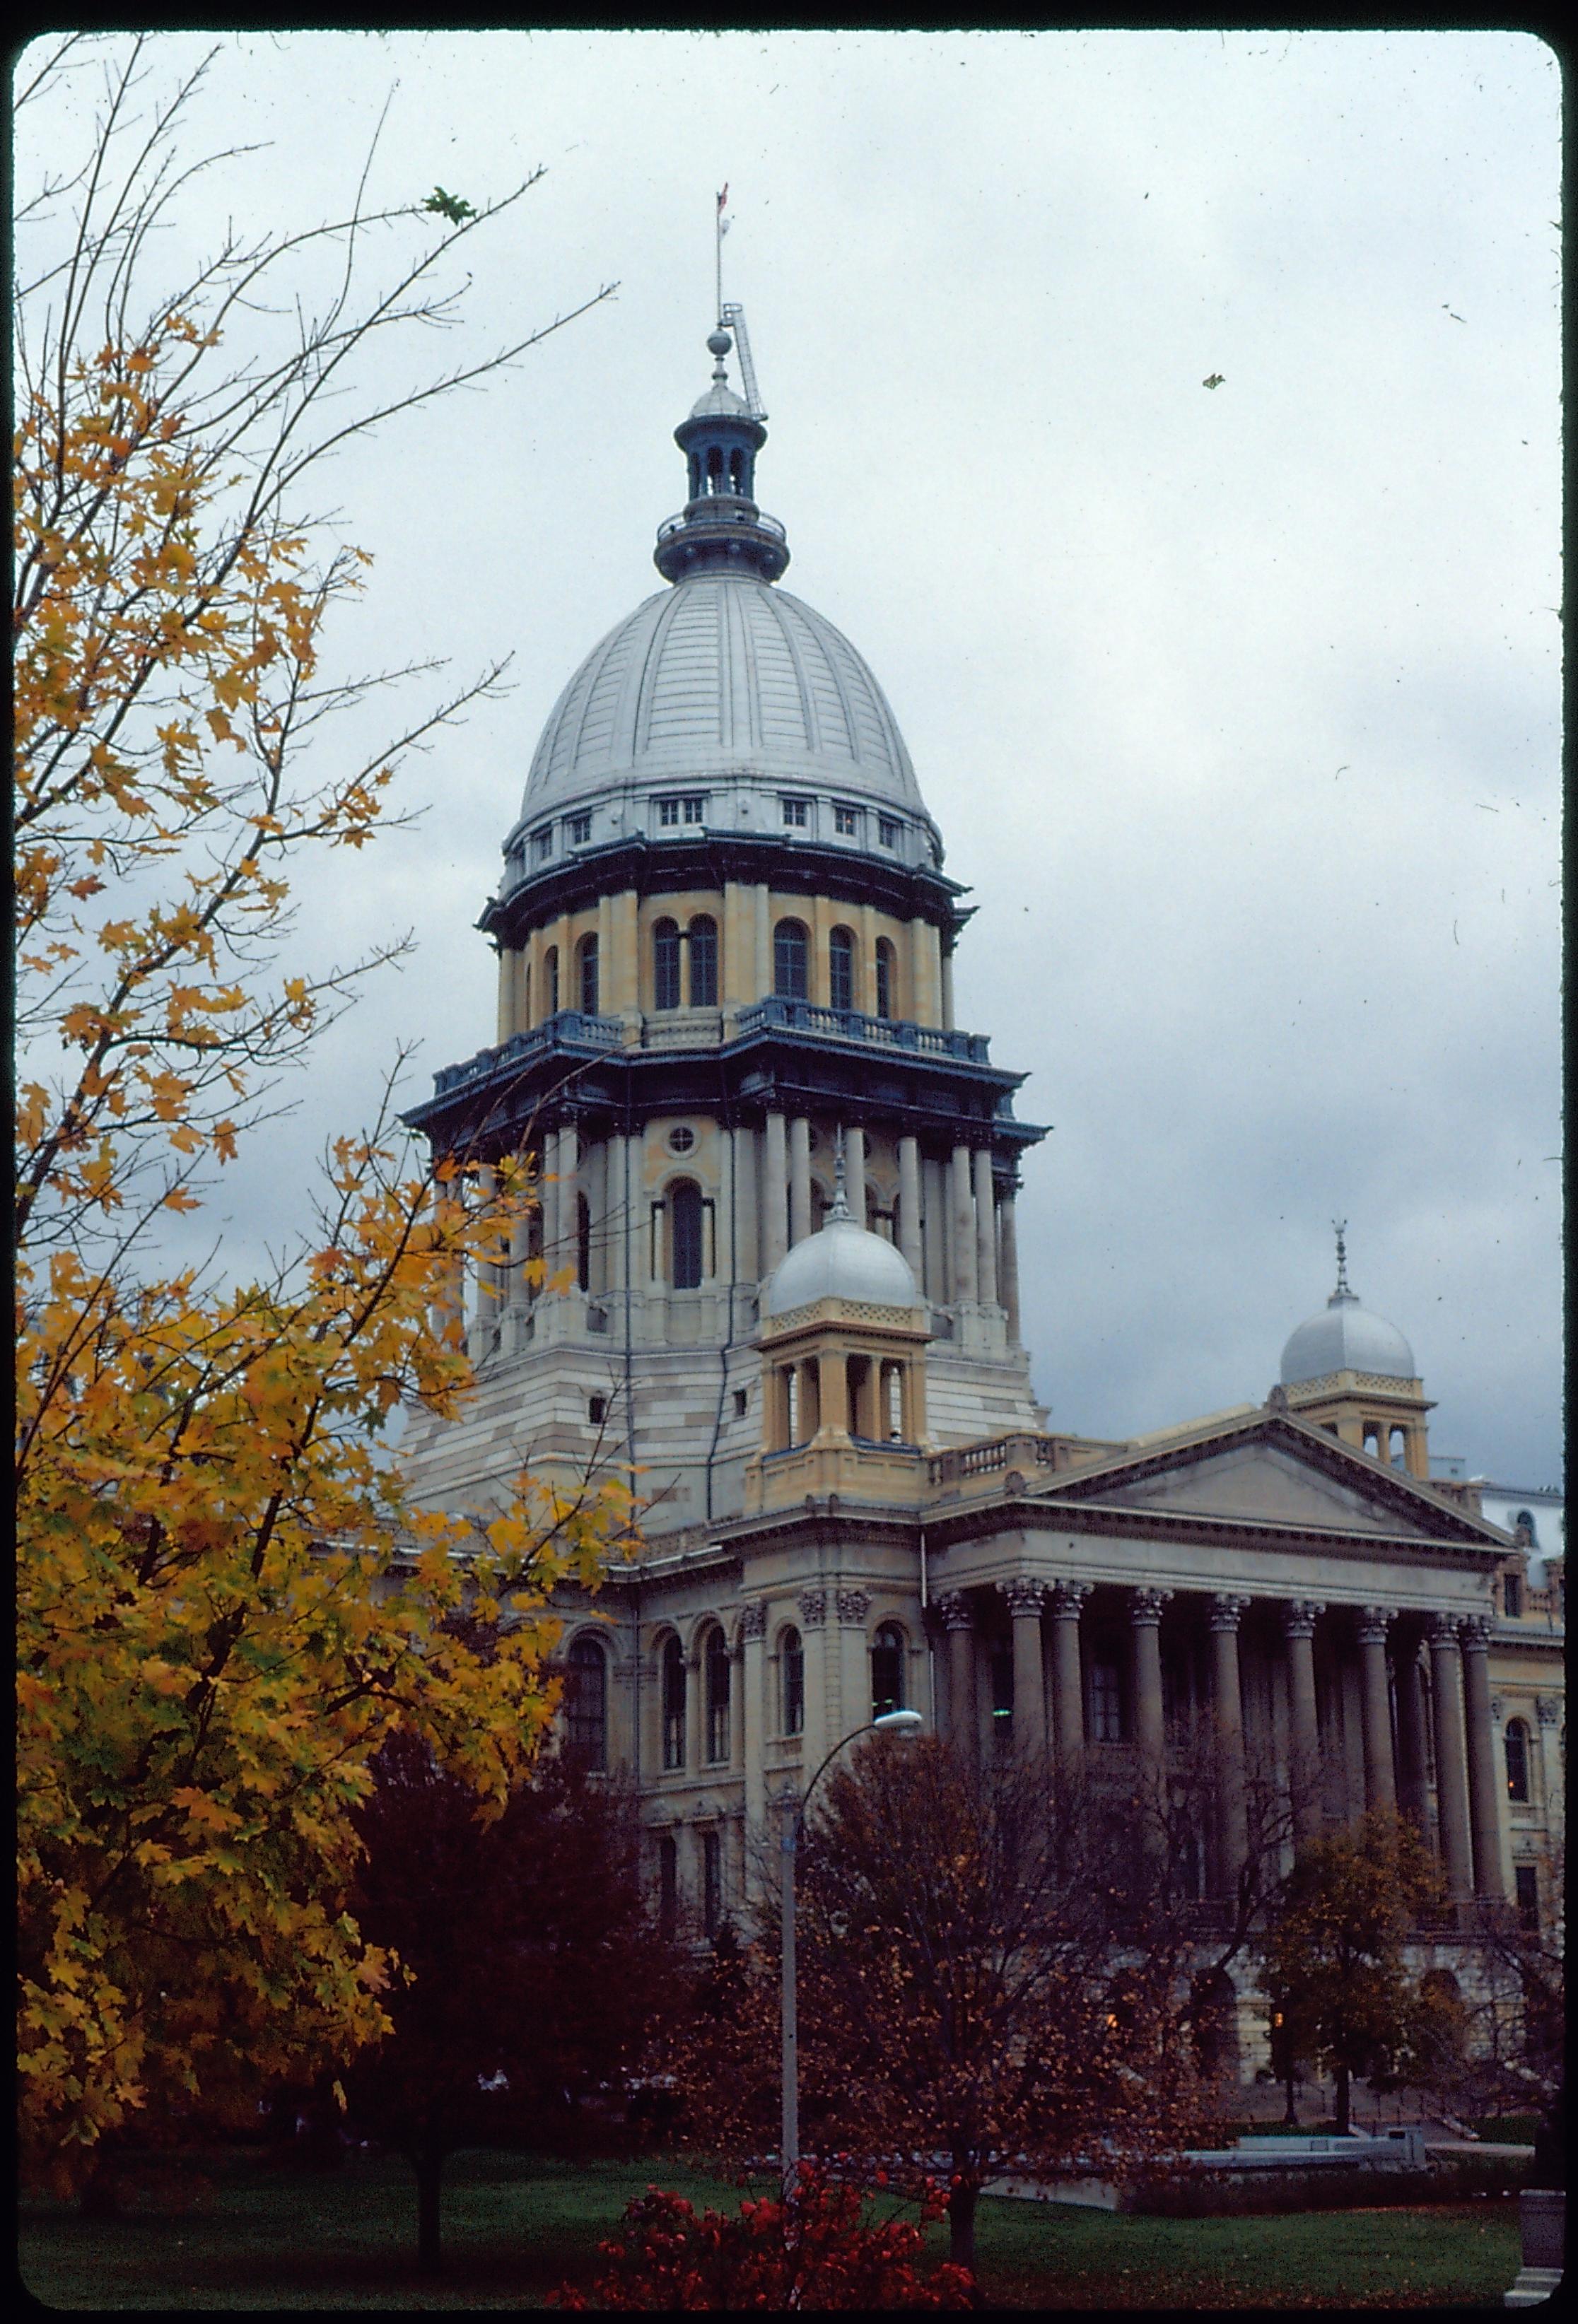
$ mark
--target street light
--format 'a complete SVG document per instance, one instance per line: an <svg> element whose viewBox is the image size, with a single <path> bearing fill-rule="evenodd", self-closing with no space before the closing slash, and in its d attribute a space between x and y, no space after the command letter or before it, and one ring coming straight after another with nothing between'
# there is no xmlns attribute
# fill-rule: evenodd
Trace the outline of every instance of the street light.
<svg viewBox="0 0 1578 2324"><path fill-rule="evenodd" d="M797 1849L807 1807L817 1783L834 1759L851 1742L868 1733L889 1734L913 1731L925 1722L916 1710L898 1709L881 1714L848 1733L826 1754L797 1802L789 1785L782 1795L781 1874L781 2166L784 2189L787 2195L799 2160L798 2134L798 2035L795 1891Z"/></svg>

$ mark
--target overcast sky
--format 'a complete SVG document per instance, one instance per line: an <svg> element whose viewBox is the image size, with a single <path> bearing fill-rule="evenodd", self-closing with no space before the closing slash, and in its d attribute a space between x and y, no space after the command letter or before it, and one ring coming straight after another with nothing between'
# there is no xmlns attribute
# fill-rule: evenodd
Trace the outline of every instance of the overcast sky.
<svg viewBox="0 0 1578 2324"><path fill-rule="evenodd" d="M1055 1428L1121 1437L1266 1394L1287 1335L1333 1287L1332 1218L1346 1217L1353 1287L1409 1337L1432 1397L1432 1448L1529 1486L1560 1476L1558 73L1552 53L1525 35L276 33L225 42L191 140L271 142L208 182L193 235L235 212L283 225L342 211L390 91L372 198L495 198L540 161L544 181L469 250L466 346L482 352L618 280L619 294L492 383L340 462L331 494L375 563L348 660L448 653L460 674L512 650L514 690L406 769L401 792L426 818L303 889L315 941L338 951L411 927L419 949L326 1044L291 1122L228 1174L215 1201L233 1263L291 1230L312 1149L361 1116L397 1040L421 1043L412 1089L493 1038L494 958L475 928L543 720L582 655L653 586L652 532L685 495L671 430L706 383L715 190L731 187L724 295L744 301L771 429L757 488L789 532L792 588L845 632L885 687L975 914L957 959L957 1016L1028 1077L1017 1110L1053 1132L1026 1160L1021 1204L1025 1333ZM153 44L174 70L204 45L173 34Z"/></svg>

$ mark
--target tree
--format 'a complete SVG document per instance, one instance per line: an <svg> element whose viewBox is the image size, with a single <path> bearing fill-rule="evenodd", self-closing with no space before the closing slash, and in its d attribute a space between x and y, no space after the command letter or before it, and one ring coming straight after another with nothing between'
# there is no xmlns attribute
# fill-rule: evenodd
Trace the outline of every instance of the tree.
<svg viewBox="0 0 1578 2324"><path fill-rule="evenodd" d="M545 2145L576 2140L579 2111L632 2063L674 1972L671 1949L656 1935L641 1872L640 1829L631 1800L562 1755L542 1757L495 1820L484 1821L472 1787L443 1772L412 1736L392 1737L375 1760L375 1789L355 1817L365 1849L350 1905L365 1939L394 1952L403 1968L383 1997L392 2031L354 2060L343 2080L352 2116L410 2159L419 2183L419 2263L429 2271L440 2265L440 2199L444 2160L457 2144L511 2135Z"/></svg>
<svg viewBox="0 0 1578 2324"><path fill-rule="evenodd" d="M1394 2073L1427 2061L1440 2045L1441 2011L1426 1983L1409 1975L1404 1950L1419 1919L1444 1901L1439 1874L1419 1835L1406 1819L1377 1811L1353 1825L1309 1844L1297 1858L1261 1945L1268 2006L1281 2017L1279 2058L1306 2061L1336 2078L1336 2129L1351 2128L1351 2080L1355 2074Z"/></svg>
<svg viewBox="0 0 1578 2324"><path fill-rule="evenodd" d="M929 1737L901 1751L869 1747L833 1776L801 1849L798 1886L801 2117L820 2154L844 2154L869 2182L881 2170L914 2187L946 2165L952 2259L973 2268L974 2217L983 2184L1000 2173L1115 2179L1177 2150L1196 2125L1186 1936L1176 1921L1155 1915L1131 1823L1087 1814L1080 1794L1036 1761L1005 1762L979 1772ZM779 1994L771 1906L765 1939L747 1955L747 1994L730 2016L694 2007L667 2048L667 2065L681 2084L692 2138L738 2154L764 2152L775 2128Z"/></svg>
<svg viewBox="0 0 1578 2324"><path fill-rule="evenodd" d="M287 959L291 868L305 853L365 844L402 753L498 685L497 669L410 717L372 754L325 749L328 723L417 671L334 678L328 649L367 561L312 512L306 493L337 447L513 360L531 337L438 374L401 374L400 348L459 319L444 263L526 188L455 222L352 201L343 219L245 241L233 230L189 272L162 275L168 228L219 153L187 160L181 142L204 73L151 93L149 43L68 38L23 68L17 139L60 154L76 125L60 89L103 60L103 103L81 154L21 205L17 241L14 686L19 1091L14 1204L18 1337L20 2068L23 2167L69 2186L130 2121L168 2130L192 2107L243 2108L281 2071L334 2061L384 2029L388 1960L345 1909L371 1756L397 1725L414 1730L484 1796L500 1803L552 1715L550 1589L566 1575L594 1584L627 1511L612 1483L521 1478L484 1521L417 1513L383 1439L404 1403L450 1413L471 1380L452 1296L456 1269L489 1259L535 1197L520 1163L421 1169L386 1100L370 1131L337 1139L301 1240L254 1281L217 1286L167 1257L159 1232L266 1118L270 1090L381 957L318 970Z"/></svg>

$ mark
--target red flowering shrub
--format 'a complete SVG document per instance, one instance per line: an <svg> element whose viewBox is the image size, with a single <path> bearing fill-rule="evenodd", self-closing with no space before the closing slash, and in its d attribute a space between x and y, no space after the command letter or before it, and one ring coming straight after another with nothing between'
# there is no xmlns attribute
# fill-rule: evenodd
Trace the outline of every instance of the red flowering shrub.
<svg viewBox="0 0 1578 2324"><path fill-rule="evenodd" d="M622 2236L599 2246L610 2266L588 2289L561 2286L555 2303L567 2310L702 2311L807 2310L888 2311L970 2308L974 2281L967 2271L944 2261L926 2270L922 2226L942 2217L946 2197L929 2188L918 2223L898 2218L867 2219L871 2198L857 2187L832 2180L825 2167L803 2163L791 2197L743 2200L736 2215L697 2211L687 2200L656 2188L627 2206Z"/></svg>

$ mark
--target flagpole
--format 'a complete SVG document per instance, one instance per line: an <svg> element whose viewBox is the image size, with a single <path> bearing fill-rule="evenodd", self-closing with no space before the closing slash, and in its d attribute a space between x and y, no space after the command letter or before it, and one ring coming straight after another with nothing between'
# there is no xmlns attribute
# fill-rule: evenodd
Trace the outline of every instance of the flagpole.
<svg viewBox="0 0 1578 2324"><path fill-rule="evenodd" d="M716 205L715 226L715 261L716 327L721 327L723 306L721 288L721 250L722 246L724 196L720 195Z"/></svg>

